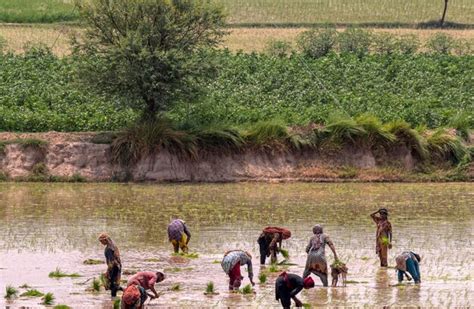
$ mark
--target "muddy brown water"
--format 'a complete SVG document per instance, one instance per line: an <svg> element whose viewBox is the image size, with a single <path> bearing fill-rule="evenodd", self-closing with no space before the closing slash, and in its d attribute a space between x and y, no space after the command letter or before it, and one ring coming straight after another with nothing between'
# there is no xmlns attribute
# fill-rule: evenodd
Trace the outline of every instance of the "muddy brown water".
<svg viewBox="0 0 474 309"><path fill-rule="evenodd" d="M318 280L316 288L301 293L302 301L315 307L362 306L415 306L460 307L474 306L474 218L474 183L432 184L258 184L254 183L186 185L60 184L2 183L0 189L0 307L41 307L39 298L19 297L10 302L3 298L6 285L19 286L26 284L43 292L53 292L56 304L66 304L74 308L112 308L111 296L105 291L94 293L87 291L93 277L99 277L106 265L83 265L85 259L103 259L103 248L97 241L97 234L107 230L121 250L124 271L128 273L140 270L164 270L168 278L156 288L164 294L159 299L148 302L147 307L235 307L258 308L279 307L274 297L273 282L278 273L269 273L267 284L257 284L253 296L227 293L227 279L219 263L225 250L239 248L252 252L256 283L259 272L269 270L260 267L256 239L264 225L281 225L291 229L294 236L283 244L290 254L289 272L302 273L306 256L304 249L311 234L311 227L316 223L321 223L334 242L339 255L349 266L348 287L323 288ZM394 232L394 245L388 262L393 267L395 254L409 248L420 253L423 259L421 265L422 285L390 286L397 283L395 269L379 269L375 249L375 228L368 214L379 207L389 208ZM199 254L199 258L178 260L171 258L171 245L167 242L166 228L171 217L176 215L185 219L192 232L191 251ZM66 273L80 273L80 278L51 279L47 275L58 267ZM219 294L206 297L203 293L208 281L213 281ZM327 247L328 262L333 260L332 254ZM172 291L171 287L178 283L180 291Z"/></svg>

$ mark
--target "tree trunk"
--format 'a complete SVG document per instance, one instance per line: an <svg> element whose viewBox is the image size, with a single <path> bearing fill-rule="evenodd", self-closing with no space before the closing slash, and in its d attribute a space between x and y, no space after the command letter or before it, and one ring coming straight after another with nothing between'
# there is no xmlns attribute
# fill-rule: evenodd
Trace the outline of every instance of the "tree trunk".
<svg viewBox="0 0 474 309"><path fill-rule="evenodd" d="M146 107L143 111L142 119L145 121L155 120L155 117L158 111L157 110L157 103L155 99L153 98L147 98L146 100L145 98Z"/></svg>
<svg viewBox="0 0 474 309"><path fill-rule="evenodd" d="M443 12L440 22L440 23L441 28L444 24L446 14L448 5L448 1L450 0L444 0L445 3Z"/></svg>

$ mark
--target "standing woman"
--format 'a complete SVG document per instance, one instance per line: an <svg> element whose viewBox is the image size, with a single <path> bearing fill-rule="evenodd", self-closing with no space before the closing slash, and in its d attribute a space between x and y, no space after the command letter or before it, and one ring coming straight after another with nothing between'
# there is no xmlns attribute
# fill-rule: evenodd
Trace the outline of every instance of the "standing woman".
<svg viewBox="0 0 474 309"><path fill-rule="evenodd" d="M388 220L388 209L382 208L375 212L370 215L373 220L377 225L376 238L376 253L379 257L381 267L388 267L388 250L392 248L392 229L391 224ZM379 216L376 215L379 214Z"/></svg>
<svg viewBox="0 0 474 309"><path fill-rule="evenodd" d="M334 255L335 260L339 260L333 243L330 239L328 235L324 234L322 226L318 224L313 227L313 236L310 240L306 248L308 255L305 269L303 274L303 278L306 278L312 273L319 277L326 288L328 285L328 268L326 259L325 254L325 246L328 245L332 251Z"/></svg>
<svg viewBox="0 0 474 309"><path fill-rule="evenodd" d="M121 274L121 269L122 267L119 250L108 234L102 233L98 239L105 247L104 253L105 255L107 266L107 270L105 276L107 279L108 283L106 287L107 291L110 288L112 297L116 297L118 290L123 290L120 286Z"/></svg>

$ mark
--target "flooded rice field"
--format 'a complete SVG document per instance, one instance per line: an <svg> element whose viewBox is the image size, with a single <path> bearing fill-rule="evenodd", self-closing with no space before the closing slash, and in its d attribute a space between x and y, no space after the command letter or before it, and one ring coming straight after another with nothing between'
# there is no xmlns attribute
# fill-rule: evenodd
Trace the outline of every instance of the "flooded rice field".
<svg viewBox="0 0 474 309"><path fill-rule="evenodd" d="M0 307L42 307L40 298L22 296L10 301L3 298L7 284L16 287L21 295L26 290L19 287L25 284L44 293L53 292L56 304L65 304L73 308L112 308L113 304L107 291L91 292L92 279L105 271L105 264L86 265L82 262L87 259L103 259L103 246L96 240L100 232L107 231L121 250L124 278L138 270L164 270L168 278L156 287L163 294L160 298L147 302L147 308L170 307L226 307L265 308L278 306L274 295L273 282L278 273L259 266L259 252L256 240L265 225L277 225L289 228L294 235L282 245L290 254L288 270L302 275L306 257L305 247L312 234L313 224L321 223L335 244L339 257L349 266L348 287L324 288L315 276L316 288L302 292L300 300L315 307L366 306L474 307L474 184L465 183L441 184L272 184L135 185L115 184L46 184L2 183L0 189ZM250 295L232 294L227 291L227 278L219 264L225 250L238 248L252 252L256 283L260 272L268 273L267 284L256 284L255 293ZM389 269L380 269L375 251L375 225L368 215L381 207L389 208L393 231L393 248L389 253ZM172 247L167 240L166 227L173 215L185 219L192 233L190 251L198 254L197 258L172 257ZM421 285L391 286L397 284L394 256L407 248L421 254ZM54 279L47 276L58 267L66 273L77 273L81 277ZM204 292L208 281L214 281L218 295L206 296ZM334 260L328 247L326 251L329 264Z"/></svg>

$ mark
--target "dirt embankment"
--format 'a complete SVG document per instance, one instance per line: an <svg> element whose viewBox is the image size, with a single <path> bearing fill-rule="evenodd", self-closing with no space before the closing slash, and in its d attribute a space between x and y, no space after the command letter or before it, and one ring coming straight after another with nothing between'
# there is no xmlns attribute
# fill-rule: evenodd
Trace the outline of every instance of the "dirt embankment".
<svg viewBox="0 0 474 309"><path fill-rule="evenodd" d="M427 176L426 170L420 174L417 170L418 162L406 147L402 146L393 149L389 152L374 152L370 150L347 147L335 150L273 153L254 151L225 155L217 155L209 154L197 160L182 159L166 151L162 151L151 157L142 158L138 163L130 166L122 166L112 163L109 144L97 144L93 142L94 133L51 133L25 134L0 133L0 178L14 180L41 180L58 181L62 180L113 181L192 182L279 181L404 181L449 180L446 176L452 173L452 169L441 167ZM38 146L33 143L24 141L32 138L48 142ZM472 167L469 174L474 174Z"/></svg>

